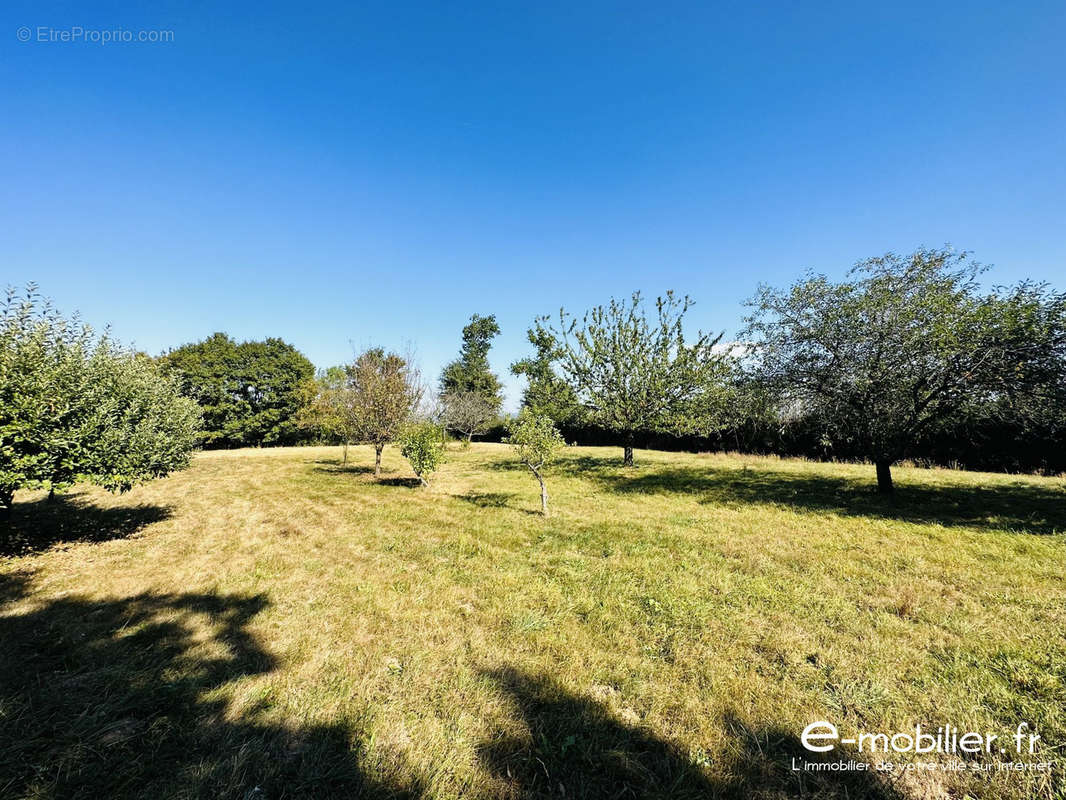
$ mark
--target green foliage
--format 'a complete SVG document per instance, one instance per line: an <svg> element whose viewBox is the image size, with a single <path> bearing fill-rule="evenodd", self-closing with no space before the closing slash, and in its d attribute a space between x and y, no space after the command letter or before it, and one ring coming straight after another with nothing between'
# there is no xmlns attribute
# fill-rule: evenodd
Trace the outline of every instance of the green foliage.
<svg viewBox="0 0 1066 800"><path fill-rule="evenodd" d="M716 349L722 337L699 332L691 344L683 337L683 317L693 303L670 292L656 300L657 321L649 322L639 293L634 293L628 303L612 299L608 305L591 309L580 321L560 310L558 329L549 325L547 318L537 319L530 340L543 341L542 350L555 358L591 424L621 434L627 443L624 464L632 465L632 442L640 432L667 432L677 434L707 430L717 425L724 383L730 362L727 355Z"/></svg>
<svg viewBox="0 0 1066 800"><path fill-rule="evenodd" d="M522 402L523 407L537 414L546 415L559 426L578 426L584 423L584 410L578 400L573 388L555 371L554 364L563 356L563 352L552 335L543 329L534 327L527 332L528 341L535 347L535 355L514 362L511 366L511 373L516 376L523 376L528 380Z"/></svg>
<svg viewBox="0 0 1066 800"><path fill-rule="evenodd" d="M437 470L443 461L446 436L442 427L429 421L422 420L408 423L402 429L398 440L403 457L409 461L414 472L424 486L428 486L428 477Z"/></svg>
<svg viewBox="0 0 1066 800"><path fill-rule="evenodd" d="M301 410L296 420L300 426L314 431L325 439L343 443L349 443L355 440L358 430L358 420L346 395L347 376L344 367L334 366L318 373L314 379L305 381L300 388L301 402Z"/></svg>
<svg viewBox="0 0 1066 800"><path fill-rule="evenodd" d="M751 304L755 308L744 335L753 339L756 346L753 376L777 395L785 414L804 415L819 420L826 441L863 453L878 464L879 487L891 492L890 464L908 454L918 440L963 415L993 404L1007 408L1012 400L1030 409L1048 408L1061 393L1063 355L1066 339L1062 296L1049 295L1042 288L1023 285L1009 293L981 294L977 281L981 268L951 250L920 250L908 256L889 255L860 262L843 282L832 283L823 275L812 275L782 291L763 286Z"/></svg>
<svg viewBox="0 0 1066 800"><path fill-rule="evenodd" d="M542 470L554 457L559 449L565 445L565 441L550 417L523 409L517 418L510 423L508 436L505 440L511 447L518 459L526 465L540 484L543 514L548 517L548 494Z"/></svg>
<svg viewBox="0 0 1066 800"><path fill-rule="evenodd" d="M217 333L202 342L185 345L164 355L161 360L167 371L180 376L184 392L199 403L203 412L205 427L203 441L206 447L231 447L292 444L300 441L302 435L298 414L306 399L303 395L307 382L315 374L312 363L292 346L277 338L239 343L223 333Z"/></svg>
<svg viewBox="0 0 1066 800"><path fill-rule="evenodd" d="M975 409L978 415L988 416L1028 434L1037 433L1047 438L1060 439L1066 434L1066 292L1053 292L1047 285L1023 282L988 299L987 303L994 326L992 355L1000 359L995 368L999 383L990 407Z"/></svg>
<svg viewBox="0 0 1066 800"><path fill-rule="evenodd" d="M440 380L440 394L444 396L459 392L473 392L483 396L496 414L502 403L502 385L499 379L490 369L488 357L492 339L500 334L500 330L494 315L482 316L474 314L462 333L463 342L459 358L444 367Z"/></svg>
<svg viewBox="0 0 1066 800"><path fill-rule="evenodd" d="M305 405L299 417L301 424L338 439L346 445L353 442L364 442L374 445L376 456L375 473L379 475L382 448L395 438L401 426L418 407L423 393L419 374L409 360L394 353L386 353L382 348L371 348L359 355L351 365L330 368L304 387Z"/></svg>
<svg viewBox="0 0 1066 800"><path fill-rule="evenodd" d="M372 348L361 354L346 370L346 388L356 424L357 440L372 444L376 450L375 475L380 474L381 453L384 446L395 438L401 427L419 405L423 392L418 373L409 360L394 353L386 353L382 348Z"/></svg>
<svg viewBox="0 0 1066 800"><path fill-rule="evenodd" d="M115 491L127 490L140 481L162 476L186 466L196 439L200 418L196 404L181 396L176 380L162 375L150 358L122 349L105 335L97 336L88 327L62 317L30 287L21 299L10 289L0 313L0 505L9 506L15 489L42 487L59 491L80 480L90 481Z"/></svg>
<svg viewBox="0 0 1066 800"><path fill-rule="evenodd" d="M565 446L565 442L561 434L550 417L532 412L524 408L509 426L509 435L504 441L510 445L518 460L535 472L552 461L559 448Z"/></svg>

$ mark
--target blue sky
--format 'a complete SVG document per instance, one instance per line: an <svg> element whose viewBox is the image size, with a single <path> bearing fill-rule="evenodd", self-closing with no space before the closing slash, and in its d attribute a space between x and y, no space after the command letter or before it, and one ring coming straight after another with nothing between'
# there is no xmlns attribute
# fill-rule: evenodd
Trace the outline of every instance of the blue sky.
<svg viewBox="0 0 1066 800"><path fill-rule="evenodd" d="M430 378L458 351L460 330L472 313L496 313L503 331L491 355L515 406L521 389L506 367L528 351L523 331L537 314L585 307L640 289L651 296L672 288L695 298L692 325L735 335L746 299L760 282L783 284L808 267L839 276L860 257L950 243L995 266L992 281L1066 279L1066 5L1061 2L687 4L404 2L318 4L73 3L7 2L0 11L0 285L36 281L56 303L152 353L223 330L240 339L281 335L322 367L345 360L353 345L414 346ZM173 31L167 43L38 41L79 26L85 31Z"/></svg>

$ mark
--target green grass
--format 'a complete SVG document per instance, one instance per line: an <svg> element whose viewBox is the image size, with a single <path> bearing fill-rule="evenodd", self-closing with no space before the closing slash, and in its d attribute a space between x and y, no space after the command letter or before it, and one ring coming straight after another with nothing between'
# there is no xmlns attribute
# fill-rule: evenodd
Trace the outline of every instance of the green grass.
<svg viewBox="0 0 1066 800"><path fill-rule="evenodd" d="M616 449L569 448L549 475L553 517L540 518L537 484L498 444L453 450L430 490L416 489L393 447L386 450L384 479L374 482L369 448L355 448L351 467L341 466L339 447L201 453L188 471L117 497L87 488L50 504L37 493L17 496L0 574L0 797L440 797L876 797L1066 797L1066 489L1059 479L897 468L898 497L893 503L872 493L872 468L752 457L640 452L636 469L624 470ZM950 725L1008 735L1024 719L1043 735L1042 759L1055 761L1051 776L1014 773L805 774L789 771L806 723L829 718L849 733Z"/></svg>

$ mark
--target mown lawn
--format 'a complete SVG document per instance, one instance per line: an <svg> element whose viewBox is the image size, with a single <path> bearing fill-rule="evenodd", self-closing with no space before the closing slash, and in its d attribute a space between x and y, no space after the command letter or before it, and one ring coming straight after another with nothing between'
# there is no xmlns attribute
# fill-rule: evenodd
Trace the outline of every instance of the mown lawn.
<svg viewBox="0 0 1066 800"><path fill-rule="evenodd" d="M498 444L455 449L430 490L415 488L395 448L386 448L384 480L373 480L369 448L355 448L346 469L337 447L201 453L190 470L117 497L86 489L50 504L39 494L18 496L0 567L0 797L83 798L123 797L588 797L1064 797L1066 793L1066 494L1063 480L898 468L895 504L872 494L872 468L749 457L639 452L636 470L620 467L620 449L570 448L549 475L554 517L540 518L537 485ZM790 770L804 725L817 719L834 720L845 733L951 725L1008 736L1023 719L1040 732L1052 773L797 773Z"/></svg>

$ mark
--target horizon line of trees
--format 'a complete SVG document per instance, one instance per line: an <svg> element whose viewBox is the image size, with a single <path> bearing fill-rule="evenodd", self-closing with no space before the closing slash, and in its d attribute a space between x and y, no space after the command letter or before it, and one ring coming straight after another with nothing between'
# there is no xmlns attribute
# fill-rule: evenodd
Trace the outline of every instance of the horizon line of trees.
<svg viewBox="0 0 1066 800"><path fill-rule="evenodd" d="M537 478L562 434L568 441L621 446L623 465L632 467L636 445L678 449L722 449L872 462L881 492L892 492L891 466L903 459L976 468L1054 472L1066 470L1066 293L1032 281L984 290L978 279L985 270L964 254L946 248L880 256L860 262L840 281L809 272L786 288L758 287L738 342L724 343L722 333L687 332L683 324L693 300L668 292L649 306L639 293L575 314L537 317L526 334L534 352L510 365L511 373L526 380L519 419L501 417L502 383L490 366L489 349L501 330L494 315L473 314L461 333L459 355L442 370L434 393L424 384L412 357L370 347L348 364L318 371L298 349L278 338L239 343L221 332L153 358L129 352L41 305L32 287L20 305L10 289L3 316L0 386L4 406L0 424L0 506L20 486L62 487L83 476L119 488L181 466L194 442L208 448L300 444L313 440L374 445L377 475L384 447L394 441L419 461L414 470L422 483L440 462L445 431L468 444L475 436L511 440ZM92 417L91 408L114 408L109 392L130 400L144 418L125 422L127 442L109 441L122 408ZM113 453L138 452L151 463L119 469L102 454L105 440ZM155 424L158 436L131 431ZM157 405L151 415L137 391ZM152 414L174 419L171 430ZM152 448L168 454L153 462Z"/></svg>
<svg viewBox="0 0 1066 800"><path fill-rule="evenodd" d="M905 459L991 468L1060 472L1066 463L1066 293L1029 281L982 291L978 277L986 270L961 251L922 249L906 256L889 254L859 262L841 282L810 272L785 289L761 286L750 302L741 341L729 347L701 332L690 342L683 337L682 318L692 303L669 294L657 300L655 317L649 323L638 294L627 304L613 300L578 319L561 310L557 321L540 317L528 333L537 355L514 364L511 370L530 379L522 406L549 416L571 436L625 445L624 463L630 464L633 441L712 447L873 462L880 492L893 492L891 465Z"/></svg>

